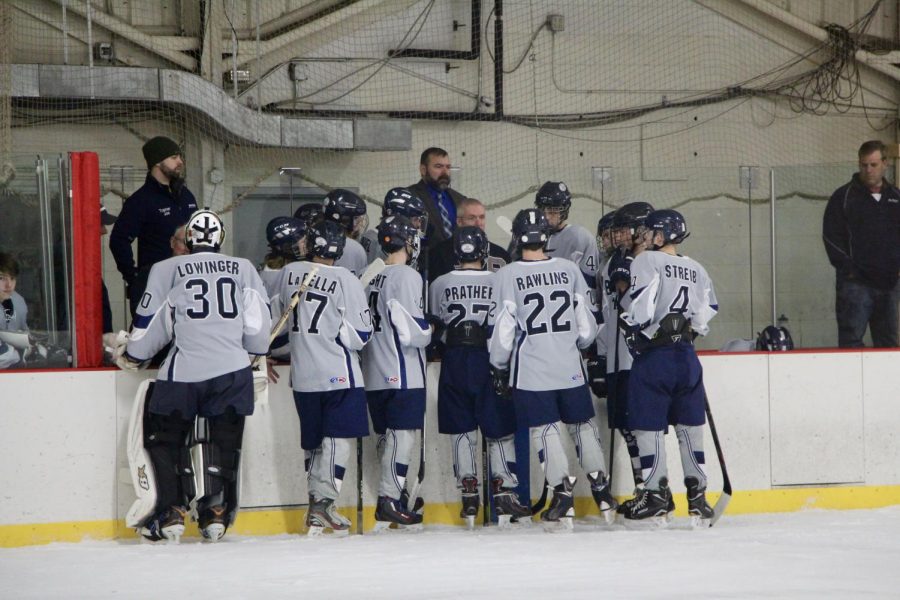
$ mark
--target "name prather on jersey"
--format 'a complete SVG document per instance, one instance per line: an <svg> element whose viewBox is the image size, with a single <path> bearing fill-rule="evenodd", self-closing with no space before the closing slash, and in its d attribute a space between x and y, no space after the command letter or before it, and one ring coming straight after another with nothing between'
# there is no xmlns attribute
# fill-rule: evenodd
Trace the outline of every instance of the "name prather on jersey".
<svg viewBox="0 0 900 600"><path fill-rule="evenodd" d="M444 290L444 296L445 300L450 301L473 299L478 299L491 300L492 296L492 287L487 285L455 285Z"/></svg>

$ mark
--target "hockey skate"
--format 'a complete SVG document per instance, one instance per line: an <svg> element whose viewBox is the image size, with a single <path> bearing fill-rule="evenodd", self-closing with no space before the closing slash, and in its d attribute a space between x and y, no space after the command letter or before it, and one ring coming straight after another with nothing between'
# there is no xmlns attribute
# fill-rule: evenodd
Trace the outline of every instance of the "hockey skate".
<svg viewBox="0 0 900 600"><path fill-rule="evenodd" d="M600 511L601 516L608 525L613 523L619 504L612 495L608 479L602 471L599 471L594 474L588 474L592 496Z"/></svg>
<svg viewBox="0 0 900 600"><path fill-rule="evenodd" d="M352 522L337 512L333 499L327 498L318 499L310 495L309 502L309 506L307 511L305 523L308 537L317 537L323 534L325 530L330 529L335 536L346 536L349 532Z"/></svg>
<svg viewBox="0 0 900 600"><path fill-rule="evenodd" d="M652 490L643 487L639 489L636 497L626 504L622 514L625 525L630 528L642 528L646 529L661 528L666 527L669 501L671 495L668 489L667 482L664 478L660 483L660 490Z"/></svg>
<svg viewBox="0 0 900 600"><path fill-rule="evenodd" d="M418 496L415 500L411 512L421 515L423 515L424 509L424 501L422 497ZM409 491L404 487L401 491L400 503L404 508L410 506L409 499Z"/></svg>
<svg viewBox="0 0 900 600"><path fill-rule="evenodd" d="M554 487L552 500L549 508L541 514L541 521L543 522L545 530L549 532L566 531L572 531L574 527L573 521L574 515L574 506L573 491L576 480L574 477L566 477L560 484Z"/></svg>
<svg viewBox="0 0 900 600"><path fill-rule="evenodd" d="M140 528L139 533L146 539L153 542L165 540L169 543L179 543L185 529L184 520L187 514L186 508L179 506L172 506L155 515L147 524Z"/></svg>
<svg viewBox="0 0 900 600"><path fill-rule="evenodd" d="M714 510L708 503L705 496L705 488L701 488L697 479L693 477L689 477L685 479L685 484L687 489L688 509L692 527L709 527L712 518L714 514Z"/></svg>
<svg viewBox="0 0 900 600"><path fill-rule="evenodd" d="M221 504L204 509L200 515L199 522L199 526L202 537L206 540L212 542L218 542L224 535L227 527L226 522L226 509Z"/></svg>
<svg viewBox="0 0 900 600"><path fill-rule="evenodd" d="M530 507L521 504L514 489L510 488L504 488L502 478L493 478L491 483L495 509L498 519L498 525L502 530L510 527L514 518L518 524L530 525L532 514Z"/></svg>
<svg viewBox="0 0 900 600"><path fill-rule="evenodd" d="M474 530L475 524L475 520L479 512L480 500L478 490L478 483L476 477L464 477L461 482L462 488L462 505L460 517L465 519L468 531Z"/></svg>
<svg viewBox="0 0 900 600"><path fill-rule="evenodd" d="M386 496L379 496L375 513L375 526L372 533L380 533L392 529L396 530L419 531L422 529L422 515L414 512L407 511L400 501Z"/></svg>

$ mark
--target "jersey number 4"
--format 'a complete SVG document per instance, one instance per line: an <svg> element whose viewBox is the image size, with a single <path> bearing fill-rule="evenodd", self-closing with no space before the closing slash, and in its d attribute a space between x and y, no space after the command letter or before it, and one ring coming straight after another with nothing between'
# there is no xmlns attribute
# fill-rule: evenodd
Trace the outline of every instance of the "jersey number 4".
<svg viewBox="0 0 900 600"><path fill-rule="evenodd" d="M235 319L238 314L238 304L236 298L236 290L237 286L234 280L228 277L220 277L215 281L216 295L216 309L219 316L224 319ZM186 309L186 316L192 319L206 319L210 314L210 302L209 298L210 286L208 281L204 279L191 279L185 282L185 290L192 293L194 303Z"/></svg>
<svg viewBox="0 0 900 600"><path fill-rule="evenodd" d="M526 307L533 306L525 320L526 326L527 335L536 335L551 332L562 332L571 330L571 320L563 320L564 315L571 305L571 299L569 293L563 290L556 290L549 294L549 302L545 302L544 295L535 292L527 294L522 300ZM553 311L548 321L543 314L546 307Z"/></svg>

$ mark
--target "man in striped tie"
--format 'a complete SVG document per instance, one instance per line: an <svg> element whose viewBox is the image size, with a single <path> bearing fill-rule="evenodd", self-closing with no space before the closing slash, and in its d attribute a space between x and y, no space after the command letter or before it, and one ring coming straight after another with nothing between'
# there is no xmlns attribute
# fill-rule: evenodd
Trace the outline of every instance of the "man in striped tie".
<svg viewBox="0 0 900 600"><path fill-rule="evenodd" d="M428 217L428 227L424 241L425 253L441 242L450 239L456 224L457 208L465 196L450 188L451 180L451 160L446 150L431 146L421 154L419 170L422 179L417 183L406 188L424 202ZM422 265L427 264L427 253L425 259L418 262Z"/></svg>

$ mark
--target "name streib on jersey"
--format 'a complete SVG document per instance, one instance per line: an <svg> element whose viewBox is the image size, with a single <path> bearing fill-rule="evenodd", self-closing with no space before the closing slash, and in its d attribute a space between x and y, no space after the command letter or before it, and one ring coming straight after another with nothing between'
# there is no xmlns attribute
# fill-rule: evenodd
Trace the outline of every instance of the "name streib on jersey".
<svg viewBox="0 0 900 600"><path fill-rule="evenodd" d="M490 300L492 297L492 286L488 285L454 285L444 290L444 296L446 300L454 300L479 299Z"/></svg>
<svg viewBox="0 0 900 600"><path fill-rule="evenodd" d="M188 262L177 265L176 269L179 277L186 277L191 275L214 274L222 273L235 274L239 274L239 263L235 261L224 260L206 261L194 263Z"/></svg>
<svg viewBox="0 0 900 600"><path fill-rule="evenodd" d="M333 294L337 288L338 282L318 274L317 273L308 284L309 289L312 289L324 292L324 293ZM300 273L288 272L288 286L298 286L302 283L306 273Z"/></svg>
<svg viewBox="0 0 900 600"><path fill-rule="evenodd" d="M557 285L563 284L568 285L570 280L567 273L563 271L551 271L553 272L536 273L527 275L523 277L516 277L515 279L518 290L522 291L530 288Z"/></svg>
<svg viewBox="0 0 900 600"><path fill-rule="evenodd" d="M681 266L666 264L664 267L665 277L672 279L679 279L696 283L698 275L696 270Z"/></svg>

